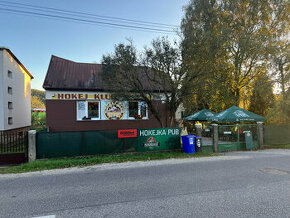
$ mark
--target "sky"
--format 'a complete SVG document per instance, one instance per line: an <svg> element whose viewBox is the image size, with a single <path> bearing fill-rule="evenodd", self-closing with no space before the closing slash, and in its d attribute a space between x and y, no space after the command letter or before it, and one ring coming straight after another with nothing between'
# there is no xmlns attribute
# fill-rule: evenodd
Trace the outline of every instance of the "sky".
<svg viewBox="0 0 290 218"><path fill-rule="evenodd" d="M42 86L47 70L51 56L53 55L78 62L93 63L101 63L102 55L114 52L114 45L121 42L126 43L126 38L131 38L138 50L142 50L145 45L149 46L152 40L158 37L167 36L169 40L180 39L176 33L161 33L149 31L138 31L101 25L94 25L52 18L46 18L39 16L35 16L21 14L5 10L24 10L20 4L26 4L60 9L114 17L160 23L179 26L184 13L182 7L188 3L188 0L86 0L82 1L74 0L35 0L17 1L11 0L8 2L17 3L8 7L7 2L0 0L0 47L8 47L16 56L35 78L32 81L31 88L36 89L43 90ZM46 13L48 12L33 9L37 13ZM79 19L84 19L80 15Z"/></svg>

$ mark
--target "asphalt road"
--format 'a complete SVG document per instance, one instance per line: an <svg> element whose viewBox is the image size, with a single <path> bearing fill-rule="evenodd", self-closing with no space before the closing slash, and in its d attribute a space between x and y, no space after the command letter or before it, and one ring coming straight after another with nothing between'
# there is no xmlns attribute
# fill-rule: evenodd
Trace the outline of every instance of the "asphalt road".
<svg viewBox="0 0 290 218"><path fill-rule="evenodd" d="M290 150L267 150L256 152L234 152L228 153L223 157L215 157L185 160L174 160L117 164L79 169L60 170L38 173L32 173L21 175L0 175L0 217L82 217L290 217Z"/></svg>

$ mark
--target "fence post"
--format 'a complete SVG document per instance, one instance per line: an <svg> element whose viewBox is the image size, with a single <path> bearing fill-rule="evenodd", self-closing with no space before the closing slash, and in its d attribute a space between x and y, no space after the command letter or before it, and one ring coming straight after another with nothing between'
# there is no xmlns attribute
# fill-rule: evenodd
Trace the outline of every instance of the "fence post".
<svg viewBox="0 0 290 218"><path fill-rule="evenodd" d="M32 130L28 131L28 162L31 162L36 160L36 130Z"/></svg>
<svg viewBox="0 0 290 218"><path fill-rule="evenodd" d="M264 141L263 126L263 122L257 122L258 136L258 142L260 150L262 147L263 149Z"/></svg>
<svg viewBox="0 0 290 218"><path fill-rule="evenodd" d="M214 152L218 152L218 124L212 124L213 128L213 150Z"/></svg>
<svg viewBox="0 0 290 218"><path fill-rule="evenodd" d="M202 125L200 124L195 124L196 132L197 136L201 137Z"/></svg>

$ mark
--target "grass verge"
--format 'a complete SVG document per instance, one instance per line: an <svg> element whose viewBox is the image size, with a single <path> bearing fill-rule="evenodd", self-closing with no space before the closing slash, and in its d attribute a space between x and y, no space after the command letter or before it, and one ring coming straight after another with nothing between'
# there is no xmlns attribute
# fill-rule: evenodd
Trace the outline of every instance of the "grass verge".
<svg viewBox="0 0 290 218"><path fill-rule="evenodd" d="M290 144L287 144L283 145L266 145L265 144L264 149L290 149Z"/></svg>
<svg viewBox="0 0 290 218"><path fill-rule="evenodd" d="M66 168L73 167L83 167L87 166L100 164L105 163L118 163L130 161L141 161L158 160L176 158L192 158L214 156L218 156L221 154L216 154L203 152L191 154L184 153L180 151L174 151L170 152L155 152L139 153L129 154L107 155L97 156L81 157L54 159L37 160L33 162L27 163L22 164L18 166L14 166L0 169L0 174L17 173L21 173L28 172L45 170Z"/></svg>

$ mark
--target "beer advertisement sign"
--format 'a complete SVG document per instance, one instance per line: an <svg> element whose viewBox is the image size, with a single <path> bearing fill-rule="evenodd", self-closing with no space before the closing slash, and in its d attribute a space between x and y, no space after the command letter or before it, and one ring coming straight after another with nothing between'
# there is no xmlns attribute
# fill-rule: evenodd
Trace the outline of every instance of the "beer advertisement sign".
<svg viewBox="0 0 290 218"><path fill-rule="evenodd" d="M162 128L158 129L154 128L155 129L138 129L138 151L142 151L157 150L175 149L180 148L180 129L178 128Z"/></svg>

